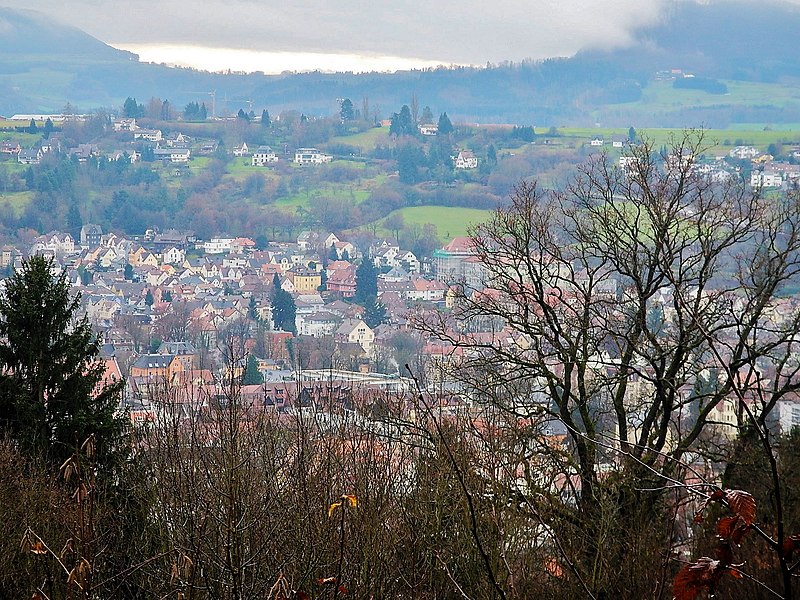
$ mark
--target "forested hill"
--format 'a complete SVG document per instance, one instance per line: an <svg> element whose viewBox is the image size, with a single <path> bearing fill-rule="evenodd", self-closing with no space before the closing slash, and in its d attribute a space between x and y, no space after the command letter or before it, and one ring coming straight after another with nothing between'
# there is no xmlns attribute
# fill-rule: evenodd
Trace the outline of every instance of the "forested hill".
<svg viewBox="0 0 800 600"><path fill-rule="evenodd" d="M168 99L175 107L197 100L207 91L216 90L220 112L241 108L234 102L223 99L246 98L274 113L293 108L311 115L327 115L336 111L335 98L366 98L386 118L415 93L424 103L464 121L534 123L539 125L590 124L602 119L606 125L629 125L635 115L656 114L642 103L651 101L647 93L658 70L680 69L711 81L707 91L722 95L728 88L717 79L781 84L800 75L800 60L793 51L794 33L800 29L800 9L787 3L728 1L703 5L678 1L659 24L637 32L633 46L612 52L586 49L574 57L500 65L489 68L445 68L387 74L313 73L273 76L211 73L139 63L134 54L119 51L72 27L67 27L40 13L0 8L0 43L5 50L0 56L0 113L58 111L68 102L79 109L118 108L127 96ZM746 107L754 101L750 98L729 97L711 108L690 106L669 120L670 127L730 118L731 106ZM800 105L790 103L761 105L763 121L799 121Z"/></svg>
<svg viewBox="0 0 800 600"><path fill-rule="evenodd" d="M783 1L766 0L758 2L740 0L718 1L710 4L699 4L695 2L675 2L659 24L638 31L632 46L612 52L582 51L574 60L591 62L599 60L623 65L632 72L648 74L661 69L679 68L714 78L772 82L784 77L800 77L800 60L792 42L800 28L800 6Z"/></svg>

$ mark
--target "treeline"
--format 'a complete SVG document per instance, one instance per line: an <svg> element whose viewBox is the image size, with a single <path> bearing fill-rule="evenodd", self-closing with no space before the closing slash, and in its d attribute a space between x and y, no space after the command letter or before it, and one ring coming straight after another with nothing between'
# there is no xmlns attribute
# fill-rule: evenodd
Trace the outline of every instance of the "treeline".
<svg viewBox="0 0 800 600"><path fill-rule="evenodd" d="M727 85L723 82L714 79L702 77L684 77L676 79L673 83L674 89L692 89L705 91L711 94L722 95L728 92Z"/></svg>

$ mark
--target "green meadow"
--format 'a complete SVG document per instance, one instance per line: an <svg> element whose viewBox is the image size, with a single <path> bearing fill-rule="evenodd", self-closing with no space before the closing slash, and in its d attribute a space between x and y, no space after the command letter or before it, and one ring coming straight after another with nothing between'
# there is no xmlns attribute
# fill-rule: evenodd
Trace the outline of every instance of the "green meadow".
<svg viewBox="0 0 800 600"><path fill-rule="evenodd" d="M467 235L469 228L486 220L491 214L490 210L473 209L457 207L425 206L403 208L393 212L388 215L401 214L406 224L423 226L427 224L432 224L436 226L439 237L444 241L448 241L454 237ZM383 236L391 233L388 229L382 228Z"/></svg>

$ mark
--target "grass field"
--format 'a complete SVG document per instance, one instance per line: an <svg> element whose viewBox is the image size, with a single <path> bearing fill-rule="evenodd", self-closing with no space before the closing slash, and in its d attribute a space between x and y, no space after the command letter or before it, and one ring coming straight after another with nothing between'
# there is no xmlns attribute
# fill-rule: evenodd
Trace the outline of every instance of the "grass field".
<svg viewBox="0 0 800 600"><path fill-rule="evenodd" d="M358 134L346 136L337 136L329 139L327 144L345 144L361 148L363 152L374 148L378 143L388 141L388 127L380 127L378 128L372 128L364 132Z"/></svg>
<svg viewBox="0 0 800 600"><path fill-rule="evenodd" d="M469 226L485 221L492 211L457 207L427 206L420 207L411 207L392 212L390 215L401 214L406 224L416 224L420 225L431 224L436 226L439 237L446 242L454 237L467 235ZM393 233L385 229L381 229L383 235L387 236Z"/></svg>
<svg viewBox="0 0 800 600"><path fill-rule="evenodd" d="M33 192L26 192L0 193L0 210L5 210L5 206L7 205L15 212L16 216L19 216L32 199L34 194Z"/></svg>
<svg viewBox="0 0 800 600"><path fill-rule="evenodd" d="M800 128L793 130L758 130L754 128L730 129L704 129L705 145L709 147L708 152L726 152L736 145L752 145L764 151L772 143L795 144L800 144ZM557 131L564 141L575 139L582 140L586 143L591 139L598 136L604 138L606 142L604 149L610 149L610 140L612 135L623 135L627 137L628 130L621 128L617 129L603 128L561 128ZM685 129L661 129L649 128L636 130L639 136L651 140L656 146L669 145L672 140L679 140L683 136Z"/></svg>

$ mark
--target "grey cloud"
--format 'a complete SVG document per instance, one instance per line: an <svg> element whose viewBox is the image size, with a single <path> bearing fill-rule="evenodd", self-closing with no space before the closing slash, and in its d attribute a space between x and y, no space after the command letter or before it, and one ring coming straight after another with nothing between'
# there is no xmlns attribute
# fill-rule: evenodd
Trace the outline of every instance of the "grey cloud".
<svg viewBox="0 0 800 600"><path fill-rule="evenodd" d="M116 0L70 0L67 11L63 3L50 0L5 0L9 6L43 11L80 28L108 43L169 43L270 51L299 51L388 55L421 58L457 63L481 63L570 54L585 46L613 46L626 44L633 28L656 20L670 0L455 0L442 0L434 4L417 0L396 0L388 4L359 0L298 0L292 3L244 0L169 0L129 0L123 3Z"/></svg>

